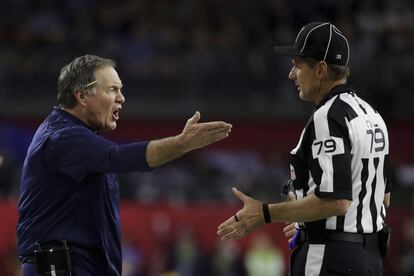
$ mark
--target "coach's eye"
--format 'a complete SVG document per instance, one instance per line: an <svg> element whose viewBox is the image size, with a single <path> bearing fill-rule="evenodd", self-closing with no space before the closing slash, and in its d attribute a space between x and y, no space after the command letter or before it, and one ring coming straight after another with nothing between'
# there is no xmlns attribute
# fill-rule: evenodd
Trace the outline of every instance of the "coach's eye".
<svg viewBox="0 0 414 276"><path fill-rule="evenodd" d="M118 93L117 89L116 89L112 87L110 87L107 92L108 94L112 95L116 95Z"/></svg>

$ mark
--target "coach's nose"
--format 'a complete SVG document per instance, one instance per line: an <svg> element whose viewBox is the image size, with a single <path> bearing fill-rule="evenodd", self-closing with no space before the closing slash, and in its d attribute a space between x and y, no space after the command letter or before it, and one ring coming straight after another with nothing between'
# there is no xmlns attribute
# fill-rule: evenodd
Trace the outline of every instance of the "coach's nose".
<svg viewBox="0 0 414 276"><path fill-rule="evenodd" d="M119 103L123 104L125 101L125 97L121 91L119 91L118 95L117 93L116 101Z"/></svg>

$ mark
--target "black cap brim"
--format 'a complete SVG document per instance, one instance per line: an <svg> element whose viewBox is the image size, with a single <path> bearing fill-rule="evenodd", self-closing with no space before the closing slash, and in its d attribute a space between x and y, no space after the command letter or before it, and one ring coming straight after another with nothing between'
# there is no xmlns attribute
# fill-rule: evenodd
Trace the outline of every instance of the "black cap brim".
<svg viewBox="0 0 414 276"><path fill-rule="evenodd" d="M283 55L292 56L299 56L302 54L293 46L275 46L273 49L275 52Z"/></svg>

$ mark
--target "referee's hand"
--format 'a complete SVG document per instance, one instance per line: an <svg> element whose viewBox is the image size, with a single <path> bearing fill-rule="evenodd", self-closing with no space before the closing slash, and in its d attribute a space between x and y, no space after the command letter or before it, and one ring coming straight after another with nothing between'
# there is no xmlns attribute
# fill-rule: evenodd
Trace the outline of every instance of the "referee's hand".
<svg viewBox="0 0 414 276"><path fill-rule="evenodd" d="M237 197L244 203L243 209L239 210L235 215L231 217L221 224L218 228L217 234L222 240L233 239L237 239L241 238L245 236L256 229L264 224L264 221L262 209L262 203L255 199L246 195L240 191L233 187L232 190L236 197Z"/></svg>
<svg viewBox="0 0 414 276"><path fill-rule="evenodd" d="M292 240L297 231L296 227L296 223L294 221L293 223L285 222L289 225L285 227L284 226L283 231L285 235L287 239L288 237L288 243L292 242ZM293 201L297 200L295 193L291 191L289 191L289 200L291 201Z"/></svg>
<svg viewBox="0 0 414 276"><path fill-rule="evenodd" d="M297 231L296 227L296 223L292 223L287 226L283 228L283 231L286 237L287 239L288 237L288 242L291 242L292 239L294 235L295 235Z"/></svg>

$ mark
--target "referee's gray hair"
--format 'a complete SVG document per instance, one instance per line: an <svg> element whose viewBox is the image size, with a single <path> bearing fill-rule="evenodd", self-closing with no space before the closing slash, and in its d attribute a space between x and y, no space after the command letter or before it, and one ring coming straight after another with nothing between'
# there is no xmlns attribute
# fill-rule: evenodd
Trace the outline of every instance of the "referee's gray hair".
<svg viewBox="0 0 414 276"><path fill-rule="evenodd" d="M57 97L58 104L62 107L67 108L73 108L77 103L74 93L77 91L93 91L95 85L99 80L95 80L95 72L100 68L108 66L116 68L116 64L113 60L99 57L94 55L85 55L76 58L62 68L57 82L57 88L58 92Z"/></svg>
<svg viewBox="0 0 414 276"><path fill-rule="evenodd" d="M350 71L348 66L347 65L343 66L338 65L328 64L329 71L328 73L331 79L334 80L347 79L350 75Z"/></svg>
<svg viewBox="0 0 414 276"><path fill-rule="evenodd" d="M347 65L341 66L343 65L336 65L327 63L328 69L328 76L331 80L335 80L346 79L350 76L350 71L348 66ZM314 68L319 62L319 61L309 58L305 57L301 57L301 60L306 63L309 67Z"/></svg>

